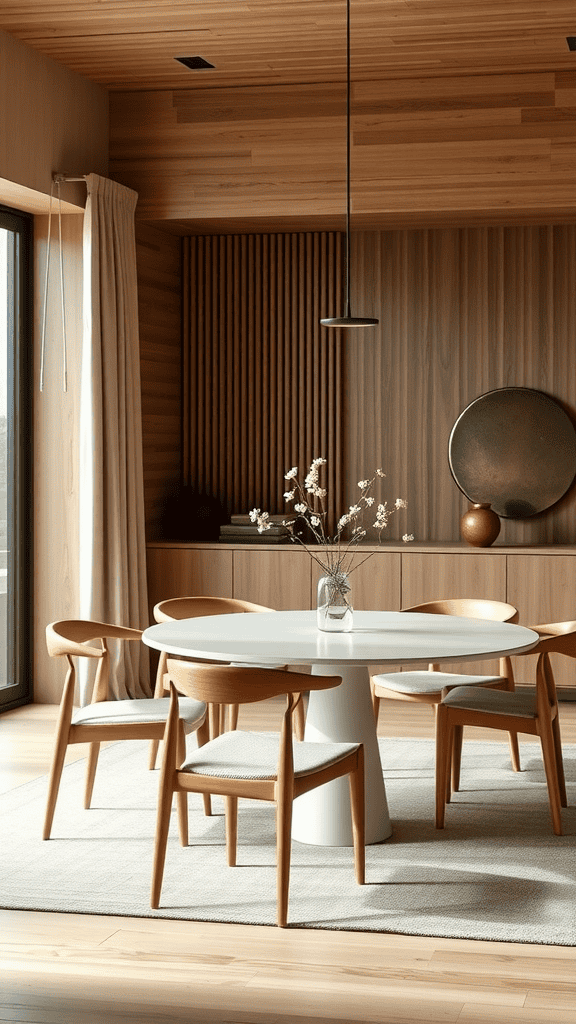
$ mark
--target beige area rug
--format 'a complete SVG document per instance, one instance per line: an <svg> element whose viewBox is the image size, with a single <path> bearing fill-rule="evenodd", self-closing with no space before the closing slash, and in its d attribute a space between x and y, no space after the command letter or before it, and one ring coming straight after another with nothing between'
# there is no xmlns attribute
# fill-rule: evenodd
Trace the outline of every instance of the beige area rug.
<svg viewBox="0 0 576 1024"><path fill-rule="evenodd" d="M521 743L523 773L512 773L506 744L465 742L461 791L447 811L447 829L438 832L433 825L434 787L434 748L430 740L382 739L382 758L394 834L387 842L367 847L367 885L355 884L351 849L316 847L293 842L289 916L289 927L390 932L431 936L576 945L576 745L564 747L570 806L563 813L565 836L555 837L551 830L543 769L538 745ZM180 848L173 814L160 911L152 911L148 906L159 772L147 772L147 743L118 743L102 751L91 811L82 810L84 761L65 767L51 841L40 841L47 781L44 777L1 796L2 825L0 844L0 907L7 908L274 925L275 919L275 838L273 805L244 801L239 806L239 866L229 869L225 863L223 804L215 797L213 818L205 818L199 797L190 797L190 847Z"/></svg>

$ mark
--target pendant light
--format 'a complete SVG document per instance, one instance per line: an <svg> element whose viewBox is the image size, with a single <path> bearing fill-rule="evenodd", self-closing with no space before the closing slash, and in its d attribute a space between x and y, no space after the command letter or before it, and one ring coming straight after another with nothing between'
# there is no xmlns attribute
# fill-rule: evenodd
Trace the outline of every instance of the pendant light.
<svg viewBox="0 0 576 1024"><path fill-rule="evenodd" d="M355 317L351 315L350 308L350 177L351 151L350 107L351 87L350 24L350 0L347 0L347 77L346 100L346 226L344 259L345 271L345 316L321 319L321 325L331 328L348 328L376 326L379 320L369 317Z"/></svg>

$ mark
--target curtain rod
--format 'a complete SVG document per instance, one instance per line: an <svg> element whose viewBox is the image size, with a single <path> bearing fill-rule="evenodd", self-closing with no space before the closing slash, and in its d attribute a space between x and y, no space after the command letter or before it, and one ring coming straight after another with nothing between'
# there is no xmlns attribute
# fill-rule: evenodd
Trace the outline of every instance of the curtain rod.
<svg viewBox="0 0 576 1024"><path fill-rule="evenodd" d="M84 181L85 183L87 177L86 175L80 176L67 176L63 174L57 173L53 177L53 181L56 183L63 183Z"/></svg>

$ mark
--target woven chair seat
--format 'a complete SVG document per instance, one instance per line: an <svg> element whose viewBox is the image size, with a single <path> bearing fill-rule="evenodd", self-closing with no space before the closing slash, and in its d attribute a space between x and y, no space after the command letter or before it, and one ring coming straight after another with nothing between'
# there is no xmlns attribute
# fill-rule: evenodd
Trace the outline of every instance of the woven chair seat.
<svg viewBox="0 0 576 1024"><path fill-rule="evenodd" d="M170 698L145 698L114 701L105 701L93 703L77 710L72 717L72 725L85 725L96 724L100 725L160 723L167 720L170 702ZM179 714L184 723L185 732L193 731L204 719L207 708L204 702L182 697L179 701Z"/></svg>
<svg viewBox="0 0 576 1024"><path fill-rule="evenodd" d="M277 777L279 750L279 736L275 734L246 732L235 730L223 734L192 753L178 771L193 774L230 779L268 780ZM336 763L358 748L358 743L323 743L303 742L294 744L294 778L302 777Z"/></svg>
<svg viewBox="0 0 576 1024"><path fill-rule="evenodd" d="M523 693L493 690L489 690L479 687L458 687L447 694L442 703L451 707L473 711L478 710L489 714L508 715L528 719L536 719L536 700L535 693Z"/></svg>
<svg viewBox="0 0 576 1024"><path fill-rule="evenodd" d="M373 676L373 682L376 686L401 693L412 694L423 694L436 693L447 687L479 687L507 681L501 676L469 675L462 674L422 671L392 673L388 675L382 674Z"/></svg>

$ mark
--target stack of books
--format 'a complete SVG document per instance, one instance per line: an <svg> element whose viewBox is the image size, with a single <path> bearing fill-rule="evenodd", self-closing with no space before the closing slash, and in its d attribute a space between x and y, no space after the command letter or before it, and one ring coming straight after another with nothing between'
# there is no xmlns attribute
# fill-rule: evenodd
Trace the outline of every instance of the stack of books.
<svg viewBox="0 0 576 1024"><path fill-rule="evenodd" d="M221 525L219 538L220 542L228 543L273 544L290 542L290 534L286 527L282 525L285 515L281 514L269 516L271 528L259 534L257 525L251 522L249 515L245 514L236 514L231 516L230 524Z"/></svg>

